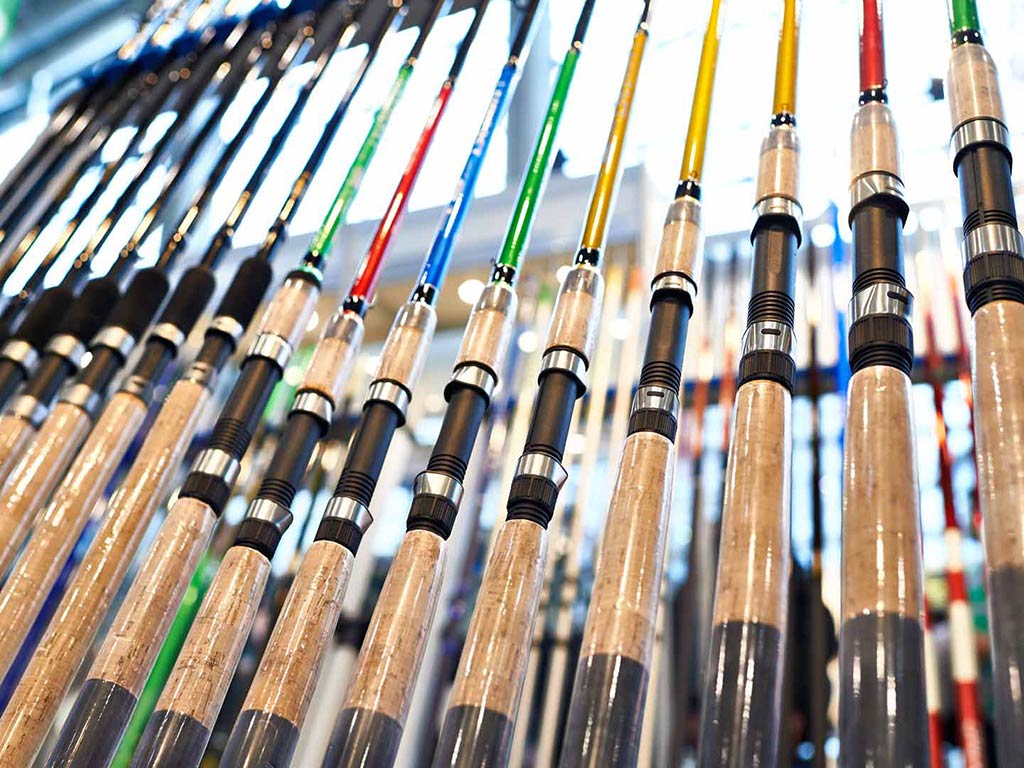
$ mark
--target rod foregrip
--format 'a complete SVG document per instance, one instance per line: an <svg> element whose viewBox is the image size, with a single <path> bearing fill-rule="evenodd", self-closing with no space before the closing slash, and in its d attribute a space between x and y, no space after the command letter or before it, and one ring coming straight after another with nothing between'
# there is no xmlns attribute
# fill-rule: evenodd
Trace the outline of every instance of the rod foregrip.
<svg viewBox="0 0 1024 768"><path fill-rule="evenodd" d="M402 387L408 394L412 394L422 374L430 349L437 323L436 311L431 305L418 301L409 301L398 310L382 351L375 381L391 381Z"/></svg>
<svg viewBox="0 0 1024 768"><path fill-rule="evenodd" d="M982 44L968 43L954 46L951 52L946 81L951 121L954 131L974 120L989 119L1006 124L995 62Z"/></svg>
<svg viewBox="0 0 1024 768"><path fill-rule="evenodd" d="M108 503L106 514L90 546L8 704L0 721L0 762L7 761L14 765L29 764L36 754L95 637L151 519L167 495L176 469L181 463L211 396L207 387L184 378L173 387L125 479Z"/></svg>
<svg viewBox="0 0 1024 768"><path fill-rule="evenodd" d="M4 487L8 478L16 465L18 458L29 444L37 431L35 426L28 420L12 414L4 414L0 419L0 488Z"/></svg>
<svg viewBox="0 0 1024 768"><path fill-rule="evenodd" d="M76 543L90 515L146 414L146 405L131 395L119 392L110 402L60 483L50 502L34 521L31 536L0 592L0 609L5 617L4 629L0 636L0 676L7 673Z"/></svg>
<svg viewBox="0 0 1024 768"><path fill-rule="evenodd" d="M518 302L515 290L508 284L501 282L491 282L484 289L471 312L455 362L456 378L460 368L473 366L482 368L494 378L495 385L501 380L514 327Z"/></svg>
<svg viewBox="0 0 1024 768"><path fill-rule="evenodd" d="M248 547L235 546L228 550L205 596L133 758L133 764L171 768L198 767L252 626L270 573L270 562L263 555Z"/></svg>
<svg viewBox="0 0 1024 768"><path fill-rule="evenodd" d="M925 707L923 641L923 586L914 421L911 382L905 374L888 366L872 366L855 373L849 384L846 436L843 523L843 620L840 632L841 666L840 715L841 765L929 765L927 716Z"/></svg>
<svg viewBox="0 0 1024 768"><path fill-rule="evenodd" d="M507 765L514 727L520 701L544 577L548 531L530 521L511 520L503 523L497 535L481 584L433 761L434 768L449 766Z"/></svg>
<svg viewBox="0 0 1024 768"><path fill-rule="evenodd" d="M49 764L63 768L103 766L109 765L131 717L154 662L191 578L208 543L216 522L216 516L210 507L195 499L179 498L172 506L115 618L49 758Z"/></svg>
<svg viewBox="0 0 1024 768"><path fill-rule="evenodd" d="M550 323L547 339L546 354L559 350L568 350L581 357L585 365L589 365L597 342L604 291L604 278L596 268L582 263L573 267L562 283Z"/></svg>
<svg viewBox="0 0 1024 768"><path fill-rule="evenodd" d="M797 133L790 124L783 125L773 125L761 145L759 159L759 168L756 186L756 206L760 207L767 201L772 201L780 198L799 203L799 165L800 147Z"/></svg>
<svg viewBox="0 0 1024 768"><path fill-rule="evenodd" d="M708 667L706 674L698 765L707 768L715 766L773 765L776 760L780 722L783 660L790 564L790 508L791 396L787 388L775 381L758 380L743 384L737 391L733 433L724 488L720 552Z"/></svg>
<svg viewBox="0 0 1024 768"><path fill-rule="evenodd" d="M356 358L361 348L365 330L363 319L354 313L339 311L333 315L325 326L298 388L297 392L315 392L328 401L332 410L339 406L352 373Z"/></svg>
<svg viewBox="0 0 1024 768"><path fill-rule="evenodd" d="M675 444L665 436L651 432L636 432L626 440L604 530L586 622L561 753L560 766L595 766L629 764L638 755L647 687L650 676L664 564L676 455Z"/></svg>
<svg viewBox="0 0 1024 768"><path fill-rule="evenodd" d="M324 655L336 626L354 558L350 550L332 541L316 541L310 547L295 577L232 732L222 760L227 765L244 768L273 765L282 767L289 764L314 693Z"/></svg>

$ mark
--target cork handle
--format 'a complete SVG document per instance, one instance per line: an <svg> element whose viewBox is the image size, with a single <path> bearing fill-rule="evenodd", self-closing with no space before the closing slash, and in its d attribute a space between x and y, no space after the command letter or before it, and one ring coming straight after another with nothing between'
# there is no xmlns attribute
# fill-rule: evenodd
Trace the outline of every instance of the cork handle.
<svg viewBox="0 0 1024 768"><path fill-rule="evenodd" d="M33 516L45 503L60 480L89 431L91 421L86 413L78 407L65 403L58 403L16 465L0 498L0 574L8 571L32 524Z"/></svg>
<svg viewBox="0 0 1024 768"><path fill-rule="evenodd" d="M316 305L320 292L319 287L307 280L292 277L287 279L275 294L266 308L258 326L258 333L274 334L288 341L292 348L296 348L301 341Z"/></svg>
<svg viewBox="0 0 1024 768"><path fill-rule="evenodd" d="M35 522L30 540L17 561L0 594L0 614L5 618L0 633L0 676L7 673L50 591L60 573L89 517L146 414L146 404L133 395L118 393L110 402L76 458L50 503Z"/></svg>
<svg viewBox="0 0 1024 768"><path fill-rule="evenodd" d="M436 312L433 307L421 302L408 302L398 312L390 330L382 352L376 379L394 381L401 385L409 392L413 391L419 379L426 361L437 324Z"/></svg>
<svg viewBox="0 0 1024 768"><path fill-rule="evenodd" d="M867 173L881 172L900 177L901 173L898 139L895 122L891 111L887 105L879 102L870 102L860 107L854 118L851 134L851 179L855 180Z"/></svg>
<svg viewBox="0 0 1024 768"><path fill-rule="evenodd" d="M503 523L496 537L480 588L449 702L449 709L461 706L479 706L504 715L515 723L542 586L547 544L547 531L534 523L522 519Z"/></svg>
<svg viewBox="0 0 1024 768"><path fill-rule="evenodd" d="M35 435L36 431L28 421L16 416L6 414L0 417L0 490L4 487L19 457Z"/></svg>
<svg viewBox="0 0 1024 768"><path fill-rule="evenodd" d="M979 118L991 118L1006 123L1001 99L997 72L993 59L983 45L965 44L953 47L946 81L953 129L971 120Z"/></svg>
<svg viewBox="0 0 1024 768"><path fill-rule="evenodd" d="M209 729L213 726L251 629L270 571L270 563L265 556L248 547L235 546L228 550L204 599L157 705L156 711L164 710L190 716Z"/></svg>
<svg viewBox="0 0 1024 768"><path fill-rule="evenodd" d="M684 197L676 200L669 209L663 229L662 237L653 274L655 278L668 274L680 274L688 276L697 286L701 281L704 247L704 238L701 224L702 211L700 202L690 197Z"/></svg>
<svg viewBox="0 0 1024 768"><path fill-rule="evenodd" d="M578 265L569 272L562 285L552 316L547 339L546 349L567 348L575 351L588 361L592 359L599 329L604 290L604 281L600 271L585 265Z"/></svg>
<svg viewBox="0 0 1024 768"><path fill-rule="evenodd" d="M318 392L337 406L340 402L351 375L364 336L364 327L362 319L357 314L346 312L339 312L327 323L314 351L313 356L307 368L299 387L299 391L308 390Z"/></svg>
<svg viewBox="0 0 1024 768"><path fill-rule="evenodd" d="M293 582L242 709L273 713L298 727L302 725L314 692L324 654L338 621L342 601L351 571L353 556L348 549L332 541L320 540L311 545Z"/></svg>
<svg viewBox="0 0 1024 768"><path fill-rule="evenodd" d="M974 378L975 422L980 504L984 522L984 535L987 566L991 571L1005 566L1024 567L1024 422L1024 354L1020 342L1024 329L1024 304L1008 301L996 301L983 306L974 316L974 337L972 363Z"/></svg>
<svg viewBox="0 0 1024 768"><path fill-rule="evenodd" d="M724 492L719 566L714 614L714 625L728 622L758 622L780 628L785 628L790 552L789 516L790 496L791 396L783 386L774 382L759 380L745 383L737 392L733 443L730 447Z"/></svg>
<svg viewBox="0 0 1024 768"><path fill-rule="evenodd" d="M470 363L485 366L500 380L506 359L516 315L517 297L513 288L503 283L491 283L484 290L471 312L456 361L455 367Z"/></svg>
<svg viewBox="0 0 1024 768"><path fill-rule="evenodd" d="M109 502L106 515L86 555L0 719L0 764L28 765L39 749L63 699L80 667L130 563L132 557L155 511L168 492L175 468L180 465L209 398L209 390L193 382L181 379L173 388L152 427L125 481Z"/></svg>
<svg viewBox="0 0 1024 768"><path fill-rule="evenodd" d="M177 499L171 508L117 615L89 673L90 678L108 681L119 685L138 697L141 692L189 582L208 543L217 519L210 507L195 498Z"/></svg>
<svg viewBox="0 0 1024 768"><path fill-rule="evenodd" d="M346 709L359 708L385 714L400 724L404 725L440 593L446 557L446 542L434 533L420 530L409 532L404 538L397 552L376 605L366 638L362 647L344 705Z"/></svg>
<svg viewBox="0 0 1024 768"><path fill-rule="evenodd" d="M759 161L759 170L757 182L756 198L759 202L770 197L782 197L795 201L799 201L799 143L796 132L791 126L772 126L769 134L762 143Z"/></svg>
<svg viewBox="0 0 1024 768"><path fill-rule="evenodd" d="M652 654L659 597L661 588L676 455L675 444L663 436L649 432L631 434L626 441L611 501L602 541L581 653L583 657L605 654L630 657L647 667Z"/></svg>

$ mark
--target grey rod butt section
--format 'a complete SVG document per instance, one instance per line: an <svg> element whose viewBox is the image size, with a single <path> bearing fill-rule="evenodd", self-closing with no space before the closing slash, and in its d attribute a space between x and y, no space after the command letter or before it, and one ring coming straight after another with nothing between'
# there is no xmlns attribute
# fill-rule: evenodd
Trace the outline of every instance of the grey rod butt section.
<svg viewBox="0 0 1024 768"><path fill-rule="evenodd" d="M359 708L346 708L341 711L337 720L321 768L391 768L395 763L403 729L396 719L381 713Z"/></svg>
<svg viewBox="0 0 1024 768"><path fill-rule="evenodd" d="M445 717L431 768L503 768L508 765L513 733L513 724L505 714L480 707L464 705L450 708Z"/></svg>
<svg viewBox="0 0 1024 768"><path fill-rule="evenodd" d="M97 768L111 764L138 701L130 691L112 682L99 679L88 679L83 685L70 714L46 763L48 768Z"/></svg>
<svg viewBox="0 0 1024 768"><path fill-rule="evenodd" d="M1011 765L1017 763L1024 754L1024 567L1004 566L992 570L989 577L988 605L992 640L992 659L995 699L995 739L999 765Z"/></svg>
<svg viewBox="0 0 1024 768"><path fill-rule="evenodd" d="M245 710L239 716L233 728L225 750L220 762L221 768L284 768L290 765L299 735L299 729L290 721L276 714L254 710Z"/></svg>
<svg viewBox="0 0 1024 768"><path fill-rule="evenodd" d="M132 760L132 768L194 768L199 765L211 735L210 730L195 718L176 712L165 710L156 710L150 718Z"/></svg>

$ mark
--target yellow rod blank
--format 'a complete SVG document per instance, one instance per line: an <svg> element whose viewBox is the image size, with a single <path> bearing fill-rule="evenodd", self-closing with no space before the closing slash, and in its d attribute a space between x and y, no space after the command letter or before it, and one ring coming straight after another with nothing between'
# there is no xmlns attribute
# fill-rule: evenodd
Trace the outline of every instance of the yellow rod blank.
<svg viewBox="0 0 1024 768"><path fill-rule="evenodd" d="M720 12L723 0L712 0L710 15L704 39L684 151L684 157L679 181L690 181L698 184L701 178L705 153L721 33Z"/></svg>
<svg viewBox="0 0 1024 768"><path fill-rule="evenodd" d="M784 16L779 41L773 111L774 115L785 114L795 116L798 48L799 9L798 0L784 0Z"/></svg>

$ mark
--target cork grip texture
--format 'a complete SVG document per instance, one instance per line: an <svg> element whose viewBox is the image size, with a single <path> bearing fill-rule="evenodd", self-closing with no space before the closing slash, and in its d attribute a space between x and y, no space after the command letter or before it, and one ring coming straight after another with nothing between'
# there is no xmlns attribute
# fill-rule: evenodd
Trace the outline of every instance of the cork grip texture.
<svg viewBox="0 0 1024 768"><path fill-rule="evenodd" d="M760 201L770 197L783 197L795 201L799 200L799 146L795 131L790 126L774 126L762 144L761 148L756 193L756 200Z"/></svg>
<svg viewBox="0 0 1024 768"><path fill-rule="evenodd" d="M35 522L29 542L19 557L0 594L0 614L5 617L0 630L0 676L8 671L40 609L73 549L82 530L128 446L146 415L146 404L133 395L118 392L111 400L63 479L52 500Z"/></svg>
<svg viewBox="0 0 1024 768"><path fill-rule="evenodd" d="M986 560L989 570L1004 566L1024 567L1024 353L1020 341L1024 332L1024 304L1007 301L997 301L984 305L974 316L973 366L977 455L980 503L983 518Z"/></svg>
<svg viewBox="0 0 1024 768"><path fill-rule="evenodd" d="M311 545L290 589L241 711L257 710L277 715L298 727L302 725L315 689L326 648L333 636L351 571L353 556L348 549L332 541L322 540Z"/></svg>
<svg viewBox="0 0 1024 768"><path fill-rule="evenodd" d="M248 547L234 546L228 550L201 605L156 707L157 712L166 710L190 716L208 728L212 728L252 626L270 571L270 563L264 555Z"/></svg>
<svg viewBox="0 0 1024 768"><path fill-rule="evenodd" d="M333 317L326 327L317 344L310 362L299 386L299 391L308 390L318 392L337 406L340 402L351 375L363 338L364 326L361 318L352 313L342 313Z"/></svg>
<svg viewBox="0 0 1024 768"><path fill-rule="evenodd" d="M382 352L376 379L397 382L411 392L418 381L428 356L430 344L433 338L437 320L434 308L420 302L408 302L398 312L390 330Z"/></svg>
<svg viewBox="0 0 1024 768"><path fill-rule="evenodd" d="M294 350L301 341L316 305L319 294L319 288L309 281L296 278L288 278L274 296L263 313L259 326L259 333L273 334L286 339Z"/></svg>
<svg viewBox="0 0 1024 768"><path fill-rule="evenodd" d="M90 670L89 677L114 683L139 696L198 562L210 539L216 520L211 508L197 499L187 498L177 500L171 508L139 570L139 575L131 586Z"/></svg>
<svg viewBox="0 0 1024 768"><path fill-rule="evenodd" d="M657 258L653 274L656 277L667 274L685 274L696 284L700 283L702 268L704 239L701 224L701 204L692 198L680 198L673 203L665 222Z"/></svg>
<svg viewBox="0 0 1024 768"><path fill-rule="evenodd" d="M0 490L4 487L19 457L35 435L36 431L28 421L17 416L6 414L0 417Z"/></svg>
<svg viewBox="0 0 1024 768"><path fill-rule="evenodd" d="M954 130L966 122L979 118L992 118L1006 124L999 88L997 71L990 54L982 45L965 44L954 47L951 53L946 83L952 123Z"/></svg>
<svg viewBox="0 0 1024 768"><path fill-rule="evenodd" d="M530 521L514 520L504 523L498 533L482 581L448 705L449 709L461 706L477 706L505 715L514 722L518 708L544 576L548 532Z"/></svg>
<svg viewBox="0 0 1024 768"><path fill-rule="evenodd" d="M500 379L503 369L516 317L517 299L515 292L511 287L502 283L492 283L485 288L471 313L455 363L455 367L470 363L486 366Z"/></svg>
<svg viewBox="0 0 1024 768"><path fill-rule="evenodd" d="M91 421L87 414L77 407L66 403L58 403L16 465L0 498L0 573L7 573L23 542L35 515L44 505L88 433Z"/></svg>
<svg viewBox="0 0 1024 768"><path fill-rule="evenodd" d="M605 526L581 652L582 657L604 654L629 657L647 666L651 657L663 571L676 455L675 444L663 436L648 432L631 434L626 440Z"/></svg>
<svg viewBox="0 0 1024 768"><path fill-rule="evenodd" d="M125 481L108 503L107 511L92 545L82 561L33 657L0 720L0 764L27 765L40 746L60 704L80 667L131 561L133 555L157 507L166 498L175 468L180 465L209 397L208 389L183 379L174 386L152 427Z"/></svg>
<svg viewBox="0 0 1024 768"><path fill-rule="evenodd" d="M856 179L867 173L874 172L883 172L900 177L900 162L897 132L892 113L888 106L878 102L870 102L860 107L854 118L851 134L851 179Z"/></svg>
<svg viewBox="0 0 1024 768"><path fill-rule="evenodd" d="M600 272L593 268L585 266L576 266L568 275L562 285L552 316L545 349L566 348L576 351L589 361L595 348L599 329L604 290L604 281Z"/></svg>
<svg viewBox="0 0 1024 768"><path fill-rule="evenodd" d="M430 628L434 617L444 573L447 543L433 532L419 530L407 533L396 554L376 605L345 701L344 708L360 708L384 714L404 726Z"/></svg>
<svg viewBox="0 0 1024 768"><path fill-rule="evenodd" d="M872 366L855 373L849 384L844 468L843 563L843 615L846 619L866 614L894 613L916 619L923 618L920 521L911 382L902 372L887 366Z"/></svg>
<svg viewBox="0 0 1024 768"><path fill-rule="evenodd" d="M790 496L791 396L783 386L774 382L757 380L745 384L737 391L733 440L730 449L724 489L720 554L713 624L729 622L757 622L779 628L785 627L790 553Z"/></svg>

